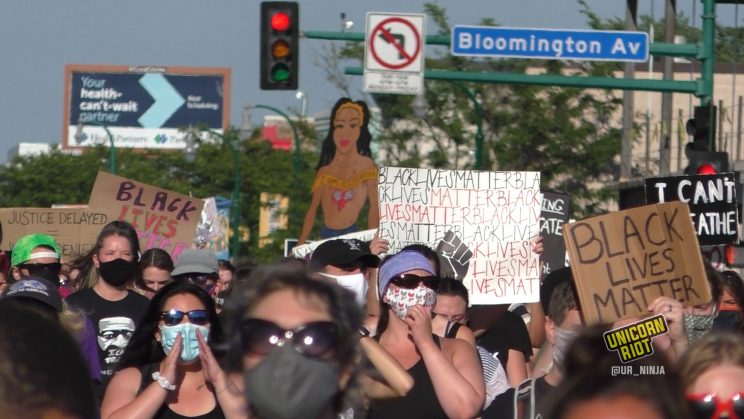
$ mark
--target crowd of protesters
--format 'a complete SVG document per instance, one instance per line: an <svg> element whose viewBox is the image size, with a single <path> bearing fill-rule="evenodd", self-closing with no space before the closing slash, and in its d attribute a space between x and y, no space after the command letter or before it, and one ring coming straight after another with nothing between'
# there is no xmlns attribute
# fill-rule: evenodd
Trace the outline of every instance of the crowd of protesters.
<svg viewBox="0 0 744 419"><path fill-rule="evenodd" d="M584 325L571 270L563 267L545 276L540 289L540 302L523 306L470 306L467 287L459 280L442 276L438 254L422 244L391 253L385 240L334 239L322 242L306 260L280 259L274 264L258 266L248 261L219 260L209 249L186 249L174 260L161 248L140 252L136 231L129 223L116 221L104 226L90 251L73 260L62 260L61 248L51 236L34 233L17 240L11 252L3 254L0 294L0 417L19 418L345 418L744 418L744 285L736 271L721 272L705 267L712 298L709 303L688 308L668 297L659 297L647 307L649 315L663 314L669 332L653 339L654 354L625 366L605 345L602 333L639 319L592 327ZM542 241L536 240L533 251L542 252Z"/></svg>

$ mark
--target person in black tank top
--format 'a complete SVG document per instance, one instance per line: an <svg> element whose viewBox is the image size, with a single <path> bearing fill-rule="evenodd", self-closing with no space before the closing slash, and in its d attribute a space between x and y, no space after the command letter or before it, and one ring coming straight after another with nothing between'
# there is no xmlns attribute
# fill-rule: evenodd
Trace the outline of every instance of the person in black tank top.
<svg viewBox="0 0 744 419"><path fill-rule="evenodd" d="M475 417L480 414L484 402L485 392L481 368L475 352L469 344L461 340L442 339L432 334L431 310L435 303L439 278L434 275L434 267L424 256L415 251L403 251L386 259L380 267L378 279L378 295L381 303L380 320L378 327L378 338L381 346L385 349L414 377L414 385L410 392L404 397L387 401L372 400L369 415L370 419L383 418L421 418L431 419L453 417Z"/></svg>
<svg viewBox="0 0 744 419"><path fill-rule="evenodd" d="M130 419L145 419L198 418L207 419L242 418L246 416L245 400L242 393L221 368L208 344L217 345L223 341L222 329L215 309L214 302L206 291L196 285L178 282L172 282L159 290L154 296L123 355L117 371L107 388L101 408L101 419L125 418Z"/></svg>

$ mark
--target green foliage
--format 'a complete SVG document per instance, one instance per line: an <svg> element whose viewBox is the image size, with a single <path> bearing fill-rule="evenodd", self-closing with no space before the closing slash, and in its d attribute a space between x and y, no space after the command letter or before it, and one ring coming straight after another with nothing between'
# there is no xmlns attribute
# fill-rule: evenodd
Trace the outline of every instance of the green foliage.
<svg viewBox="0 0 744 419"><path fill-rule="evenodd" d="M282 254L283 237L299 237L302 219L309 203L310 189L317 157L311 153L304 153L300 173L294 170L293 152L272 149L270 143L259 139L258 132L248 139L239 139L237 130L229 129L224 133L224 141L218 138L200 143L193 162L188 162L181 151L155 151L145 152L119 148L116 155L116 174L142 182L201 198L216 196L231 197L234 183L234 167L233 154L227 142L234 142L238 152L240 168L240 198L241 225L250 231L250 240L241 244L241 256L249 256L258 261L274 260ZM0 168L0 207L48 207L54 204L86 204L98 170L108 171L109 147L98 146L84 151L79 157L55 150L49 154L30 157L21 157ZM258 234L260 199L260 192L278 193L289 197L289 228L272 236L274 244L258 249ZM312 130L304 129L308 134L315 135Z"/></svg>

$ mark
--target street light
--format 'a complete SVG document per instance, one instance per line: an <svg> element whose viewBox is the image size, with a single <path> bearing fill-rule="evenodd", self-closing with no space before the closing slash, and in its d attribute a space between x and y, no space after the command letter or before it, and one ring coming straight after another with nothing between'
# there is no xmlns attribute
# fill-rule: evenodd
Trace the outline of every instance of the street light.
<svg viewBox="0 0 744 419"><path fill-rule="evenodd" d="M300 91L299 90L296 94L296 99L301 100L301 107L300 114L301 118L305 118L307 115L308 100L309 100L307 96L304 92Z"/></svg>
<svg viewBox="0 0 744 419"><path fill-rule="evenodd" d="M230 239L230 253L232 258L237 258L239 253L239 240L240 208L240 185L241 177L239 155L238 148L234 141L226 139L224 135L208 129L210 135L220 138L223 144L227 144L230 148L233 160L233 188L231 198L230 221L230 227L232 231L232 236ZM196 150L195 143L196 135L193 128L190 125L185 138L186 146L184 150L185 157L188 162L194 162L196 155Z"/></svg>
<svg viewBox="0 0 744 419"><path fill-rule="evenodd" d="M106 133L110 144L109 171L111 174L115 174L116 160L116 149L113 136L106 124L96 122L92 121L88 121L87 124L102 127ZM84 141L87 137L83 130L84 124L82 120L79 120L77 125L76 132L74 138L78 144Z"/></svg>
<svg viewBox="0 0 744 419"><path fill-rule="evenodd" d="M294 165L295 172L299 174L301 167L301 159L300 138L296 127L287 114L276 108L266 105L256 104L251 106L254 108L257 108L270 110L278 114L284 118L287 122L291 128L293 132L295 148Z"/></svg>

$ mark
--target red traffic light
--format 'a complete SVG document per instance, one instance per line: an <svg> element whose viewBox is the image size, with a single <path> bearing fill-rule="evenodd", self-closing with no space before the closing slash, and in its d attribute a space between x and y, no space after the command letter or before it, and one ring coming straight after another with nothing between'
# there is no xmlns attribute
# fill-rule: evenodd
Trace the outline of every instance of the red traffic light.
<svg viewBox="0 0 744 419"><path fill-rule="evenodd" d="M711 175L718 174L718 172L715 167L711 164L706 163L700 165L697 170L697 174L702 175Z"/></svg>
<svg viewBox="0 0 744 419"><path fill-rule="evenodd" d="M283 12L277 12L271 16L271 28L275 31L283 32L287 30L290 26L291 21L290 17L287 13Z"/></svg>

